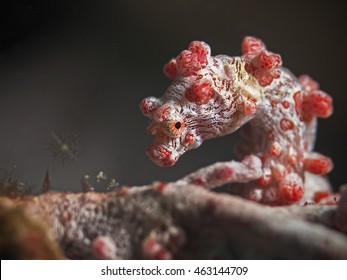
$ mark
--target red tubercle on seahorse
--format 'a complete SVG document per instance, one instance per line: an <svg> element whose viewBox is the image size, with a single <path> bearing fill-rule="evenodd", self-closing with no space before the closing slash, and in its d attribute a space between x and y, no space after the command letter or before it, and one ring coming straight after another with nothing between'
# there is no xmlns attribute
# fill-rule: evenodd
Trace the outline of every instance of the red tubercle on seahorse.
<svg viewBox="0 0 347 280"><path fill-rule="evenodd" d="M243 40L241 47L242 51L243 54L246 55L256 56L257 55L264 50L266 50L266 47L264 43L260 39L250 36L246 36Z"/></svg>
<svg viewBox="0 0 347 280"><path fill-rule="evenodd" d="M282 63L281 56L277 54L267 51L264 43L259 39L252 37L247 37L243 40L242 47L242 51L247 62L246 63L245 70L255 76L261 86L267 86L271 84L273 80L280 77L280 72L278 69Z"/></svg>
<svg viewBox="0 0 347 280"><path fill-rule="evenodd" d="M322 91L314 91L309 94L305 96L302 106L303 118L305 120L309 120L314 116L320 117L321 118L325 118L329 117L332 113L333 110L332 105L332 101L331 97L324 92Z"/></svg>
<svg viewBox="0 0 347 280"><path fill-rule="evenodd" d="M153 97L147 97L142 100L139 105L141 111L144 115L148 116L153 112L160 106L160 102L157 98Z"/></svg>
<svg viewBox="0 0 347 280"><path fill-rule="evenodd" d="M269 151L272 156L276 157L280 155L282 151L282 146L276 141L274 141L270 146L270 147Z"/></svg>
<svg viewBox="0 0 347 280"><path fill-rule="evenodd" d="M165 121L169 120L174 112L174 108L169 104L165 104L156 109L154 113L153 112L153 117L156 121L160 123Z"/></svg>
<svg viewBox="0 0 347 280"><path fill-rule="evenodd" d="M282 102L282 106L286 109L288 109L290 105L291 104L287 101L289 100L285 100L283 101Z"/></svg>
<svg viewBox="0 0 347 280"><path fill-rule="evenodd" d="M195 140L195 138L193 134L188 133L187 135L186 133L185 139L185 143L190 144L194 142Z"/></svg>
<svg viewBox="0 0 347 280"><path fill-rule="evenodd" d="M280 122L280 126L283 131L293 130L295 127L295 125L292 120L291 120L287 118L282 118Z"/></svg>
<svg viewBox="0 0 347 280"><path fill-rule="evenodd" d="M189 45L188 50L197 55L197 58L199 62L203 64L208 64L207 59L210 54L210 50L209 46L205 43L200 41L192 41Z"/></svg>
<svg viewBox="0 0 347 280"><path fill-rule="evenodd" d="M244 108L244 114L248 116L251 115L255 114L255 113L257 109L257 105L255 100L248 98L247 98L244 104L243 110Z"/></svg>
<svg viewBox="0 0 347 280"><path fill-rule="evenodd" d="M207 81L200 81L200 82L187 89L185 93L185 96L188 101L193 102L200 105L205 104L210 101L213 97L215 92L213 86L212 88L212 84Z"/></svg>
<svg viewBox="0 0 347 280"><path fill-rule="evenodd" d="M169 62L164 65L163 70L164 74L168 77L172 79L175 79L177 75L177 64L176 59L171 59Z"/></svg>
<svg viewBox="0 0 347 280"><path fill-rule="evenodd" d="M319 90L319 84L308 75L301 75L299 78L299 80L303 87L305 91L310 92L317 90Z"/></svg>
<svg viewBox="0 0 347 280"><path fill-rule="evenodd" d="M324 175L328 173L332 170L333 166L332 160L330 158L320 154L319 153L311 152L304 159L304 169L311 172L315 174Z"/></svg>
<svg viewBox="0 0 347 280"><path fill-rule="evenodd" d="M292 174L287 175L279 184L280 195L282 200L282 204L292 204L293 202L297 202L301 200L304 194L304 191L302 181L297 175L292 173Z"/></svg>
<svg viewBox="0 0 347 280"><path fill-rule="evenodd" d="M164 147L160 145L159 145L154 144L147 148L147 153L150 157L155 158L156 158L157 162L156 163L161 166L172 166L176 162L178 158L173 155L173 151L171 151Z"/></svg>
<svg viewBox="0 0 347 280"><path fill-rule="evenodd" d="M293 96L295 103L296 112L300 118L300 120L306 122L310 122L315 117L326 118L330 116L333 112L332 99L328 94L322 91L318 90L313 90L309 92L300 91L296 92ZM316 87L313 85L307 86L306 87L312 88Z"/></svg>
<svg viewBox="0 0 347 280"><path fill-rule="evenodd" d="M318 191L314 193L313 198L314 203L318 204L327 205L336 205L338 204L341 197L340 198L340 194L334 194L329 191Z"/></svg>
<svg viewBox="0 0 347 280"><path fill-rule="evenodd" d="M325 191L317 191L319 192L315 192L314 195L313 199L315 203L319 203L322 199L327 198L331 195L331 192Z"/></svg>
<svg viewBox="0 0 347 280"><path fill-rule="evenodd" d="M198 71L206 67L208 63L208 57L210 54L209 46L206 43L197 41L192 41L187 50L182 51L176 58L177 68L178 73L183 76L187 77L189 76L196 75Z"/></svg>
<svg viewBox="0 0 347 280"><path fill-rule="evenodd" d="M258 184L263 187L266 187L270 185L272 181L272 174L271 170L267 169L264 169L263 175L257 180Z"/></svg>

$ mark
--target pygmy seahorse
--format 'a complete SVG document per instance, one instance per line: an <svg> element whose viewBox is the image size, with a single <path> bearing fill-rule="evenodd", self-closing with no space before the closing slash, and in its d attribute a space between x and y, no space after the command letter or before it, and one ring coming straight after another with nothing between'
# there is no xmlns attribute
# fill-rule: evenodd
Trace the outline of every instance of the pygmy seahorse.
<svg viewBox="0 0 347 280"><path fill-rule="evenodd" d="M180 180L210 188L229 183L237 183L233 188L238 194L262 203L273 205L280 205L298 203L303 199L305 192L305 179L311 174L324 175L331 171L333 164L330 158L313 151L316 134L317 117L328 118L333 112L331 96L319 89L318 83L306 75L297 78L288 70L282 66L281 56L268 51L265 45L259 38L245 37L242 43L242 56L232 57L225 55L212 56L210 48L205 42L197 41L191 42L187 50L182 51L177 57L172 59L164 66L163 71L173 81L161 98L149 97L141 101L140 106L141 112L151 120L147 131L155 137L154 141L147 150L148 156L159 166L172 166L182 154L189 150L197 148L205 140L229 134L242 127L241 133L245 141L237 146L235 150L243 160L217 163L189 175Z"/></svg>

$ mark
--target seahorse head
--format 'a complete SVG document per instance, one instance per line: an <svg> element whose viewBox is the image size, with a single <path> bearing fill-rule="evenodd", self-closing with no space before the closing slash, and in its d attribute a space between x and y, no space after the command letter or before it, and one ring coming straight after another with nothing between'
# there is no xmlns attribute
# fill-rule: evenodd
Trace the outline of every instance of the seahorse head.
<svg viewBox="0 0 347 280"><path fill-rule="evenodd" d="M147 149L147 154L154 162L160 166L171 166L176 163L180 155L190 149L195 148L201 144L196 135L189 127L189 121L186 114L184 114L181 106L172 102L163 102L159 99L152 97L150 97L143 100L140 105L143 112L147 110L148 106L155 108L150 114L146 114L151 120L150 124L147 129L148 133L154 136L154 141Z"/></svg>
<svg viewBox="0 0 347 280"><path fill-rule="evenodd" d="M189 46L187 50L182 51L177 57L169 61L163 68L164 73L173 81L163 96L159 98L153 97L148 97L141 101L140 108L143 114L151 120L148 130L149 134L154 135L154 140L147 150L148 156L157 164L161 166L172 166L182 154L191 149L197 148L204 140L215 137L221 134L225 134L225 126L226 118L234 112L236 112L237 102L226 101L221 94L221 89L216 81L216 71L218 71L217 61L212 58L210 48L206 43L198 41L193 41ZM232 80L229 76L228 83ZM224 114L223 117L218 114Z"/></svg>
<svg viewBox="0 0 347 280"><path fill-rule="evenodd" d="M182 154L191 149L196 148L203 142L204 135L199 132L198 128L201 123L201 106L204 105L208 107L208 103L214 97L215 91L207 74L207 67L210 61L210 47L204 42L193 41L189 46L187 50L182 51L177 57L171 60L164 66L163 70L166 76L173 80L171 84L163 96L159 98L149 97L141 101L140 108L143 114L152 120L148 128L148 133L154 135L154 141L147 149L148 156L157 164L161 166L172 166ZM205 76L201 73L205 69Z"/></svg>

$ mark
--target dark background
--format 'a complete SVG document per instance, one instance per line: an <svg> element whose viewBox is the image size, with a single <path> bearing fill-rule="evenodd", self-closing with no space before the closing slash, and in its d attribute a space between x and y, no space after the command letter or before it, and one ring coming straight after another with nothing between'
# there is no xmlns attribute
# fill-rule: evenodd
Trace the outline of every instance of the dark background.
<svg viewBox="0 0 347 280"><path fill-rule="evenodd" d="M183 156L173 168L159 168L146 158L145 149L152 139L144 132L148 122L138 110L139 100L150 95L161 96L170 82L162 73L161 68L171 57L175 56L193 40L204 40L210 44L213 54L239 55L241 40L246 34L262 38L270 50L281 54L285 66L298 76L306 72L319 81L321 88L333 96L335 110L333 116L326 120L320 120L316 150L333 158L335 167L330 177L335 187L346 182L347 139L346 110L347 95L346 90L346 37L343 1L276 1L180 0L172 1L154 0L150 1L108 0L97 1L59 0L1 1L0 9L0 167L17 178L39 187L47 166L51 168L51 174L57 190L78 190L80 177L102 170L122 184L141 185L156 180L170 181L217 160L227 160L232 158L232 146L238 136L232 135L204 143L200 148ZM77 159L64 166L53 158L51 151L47 150L47 143L52 142L51 132L58 134L62 131L69 131L80 135L80 152Z"/></svg>

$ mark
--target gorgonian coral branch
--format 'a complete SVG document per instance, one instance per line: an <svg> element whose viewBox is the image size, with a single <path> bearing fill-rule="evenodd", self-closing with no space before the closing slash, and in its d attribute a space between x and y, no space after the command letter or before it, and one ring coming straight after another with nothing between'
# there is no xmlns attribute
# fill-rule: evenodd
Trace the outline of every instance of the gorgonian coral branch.
<svg viewBox="0 0 347 280"><path fill-rule="evenodd" d="M220 193L216 193L191 185L176 183L169 184L157 182L151 186L127 188L120 188L117 192L99 193L94 192L78 193L49 193L22 200L10 200L6 198L0 198L1 205L11 209L22 209L12 211L23 215L40 226L11 234L0 235L0 245L9 244L22 244L26 248L26 244L38 229L45 228L45 234L39 234L58 243L67 258L80 259L216 259L241 259L250 258L287 259L338 258L347 259L347 236L342 233L347 233L347 193L345 189L338 205L318 205L269 207L238 197ZM0 221L11 221L4 207L0 207ZM8 228L2 226L0 233ZM40 254L41 258L51 256Z"/></svg>

